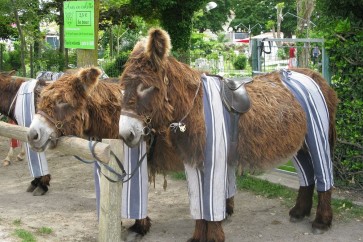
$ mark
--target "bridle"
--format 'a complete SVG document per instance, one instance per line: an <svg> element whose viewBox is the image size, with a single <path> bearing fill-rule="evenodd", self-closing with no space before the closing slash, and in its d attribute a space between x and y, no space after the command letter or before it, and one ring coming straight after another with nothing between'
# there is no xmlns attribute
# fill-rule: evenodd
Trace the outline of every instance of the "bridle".
<svg viewBox="0 0 363 242"><path fill-rule="evenodd" d="M156 132L155 131L151 126L151 120L152 120L150 116L146 115L144 115L142 116L135 113L127 110L121 109L121 115L123 115L140 120L141 121L146 124L143 128L142 131L143 136L147 136L151 134L152 132Z"/></svg>
<svg viewBox="0 0 363 242"><path fill-rule="evenodd" d="M43 117L54 125L57 130L58 131L59 131L61 135L65 135L64 132L63 128L64 124L64 122L62 121L57 120L53 118L44 112L40 110L36 113Z"/></svg>
<svg viewBox="0 0 363 242"><path fill-rule="evenodd" d="M131 111L122 109L121 111L121 115L124 115L129 117L134 118L145 123L145 125L142 130L142 135L145 136L156 133L155 129L152 128L151 123L152 119L152 115L140 115L135 113ZM193 98L192 105L191 107L179 122L174 122L169 125L169 129L170 127L174 132L175 133L179 127L180 132L185 132L186 129L186 125L183 121L187 118L194 106L195 101L199 91L200 90L201 82L200 82Z"/></svg>

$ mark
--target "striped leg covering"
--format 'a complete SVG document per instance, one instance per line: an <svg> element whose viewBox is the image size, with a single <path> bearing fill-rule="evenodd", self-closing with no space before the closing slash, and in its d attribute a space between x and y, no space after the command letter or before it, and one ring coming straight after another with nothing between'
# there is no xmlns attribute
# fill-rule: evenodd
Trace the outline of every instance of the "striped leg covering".
<svg viewBox="0 0 363 242"><path fill-rule="evenodd" d="M296 72L283 70L281 73L283 82L291 91L297 99L305 111L307 119L308 131L305 138L305 143L308 148L308 153L301 151L299 151L293 160L298 173L301 186L307 186L313 184L316 180L317 186L317 191L323 192L328 190L334 185L333 178L332 162L331 160L329 140L329 112L323 95L319 87L314 80L307 76Z"/></svg>
<svg viewBox="0 0 363 242"><path fill-rule="evenodd" d="M123 183L122 194L122 215L123 218L132 219L141 219L146 218L147 214L148 196L148 182L147 163L146 156L140 166L137 169L137 164L138 162L146 152L146 143L142 141L138 147L129 148L125 143L123 147L124 151L124 167L127 174L131 174L136 168L136 171L132 177L127 182ZM100 197L100 175L102 175L100 172L100 165L95 161L95 181L96 199L98 215L99 215ZM130 178L127 175L125 179Z"/></svg>
<svg viewBox="0 0 363 242"><path fill-rule="evenodd" d="M15 117L18 124L25 127L29 127L35 113L34 100L34 90L37 80L33 79L23 83L18 91L17 98L15 106ZM38 177L43 176L49 174L48 165L45 154L44 152L35 152L30 149L29 145L25 141L25 149L26 155L28 162L29 169L31 173L32 177Z"/></svg>
<svg viewBox="0 0 363 242"><path fill-rule="evenodd" d="M220 221L224 219L226 215L226 198L233 197L236 191L235 180L235 167L227 165L229 138L230 138L229 129L229 114L222 104L220 96L220 81L218 77L208 77L204 75L202 77L204 96L203 95L204 109L204 113L206 121L207 139L205 150L205 159L203 169L198 169L188 164L184 164L187 177L191 216L195 219L204 219L208 221ZM223 114L224 118L220 118Z"/></svg>

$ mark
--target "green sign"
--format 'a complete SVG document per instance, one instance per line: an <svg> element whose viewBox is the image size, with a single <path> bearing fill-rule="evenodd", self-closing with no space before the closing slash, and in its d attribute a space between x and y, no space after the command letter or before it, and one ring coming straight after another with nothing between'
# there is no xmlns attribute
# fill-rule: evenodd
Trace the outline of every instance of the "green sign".
<svg viewBox="0 0 363 242"><path fill-rule="evenodd" d="M65 44L65 48L88 49L95 49L94 38L95 40L94 25L94 1L65 1L63 7L64 5L64 26Z"/></svg>

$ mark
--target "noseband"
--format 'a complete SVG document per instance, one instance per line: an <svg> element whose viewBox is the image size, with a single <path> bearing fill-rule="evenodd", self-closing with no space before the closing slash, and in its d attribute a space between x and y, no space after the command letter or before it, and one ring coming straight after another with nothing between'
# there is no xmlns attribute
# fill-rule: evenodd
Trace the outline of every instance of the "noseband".
<svg viewBox="0 0 363 242"><path fill-rule="evenodd" d="M122 110L121 109L121 114L129 117L137 119L145 123L147 125L143 127L142 132L144 136L151 134L151 132L154 132L153 128L151 126L151 120L152 120L150 116L146 115L142 116L130 111Z"/></svg>
<svg viewBox="0 0 363 242"><path fill-rule="evenodd" d="M64 122L62 121L55 120L55 119L49 116L49 115L42 111L39 111L36 113L40 115L52 123L59 132L63 135L64 135L63 128Z"/></svg>

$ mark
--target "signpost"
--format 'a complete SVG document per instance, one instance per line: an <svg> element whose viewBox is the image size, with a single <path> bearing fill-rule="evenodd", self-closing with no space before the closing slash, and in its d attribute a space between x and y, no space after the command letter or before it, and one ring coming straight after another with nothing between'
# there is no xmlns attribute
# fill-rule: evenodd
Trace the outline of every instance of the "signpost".
<svg viewBox="0 0 363 242"><path fill-rule="evenodd" d="M86 49L95 49L95 14L94 1L64 1L64 24L65 44L65 48Z"/></svg>

